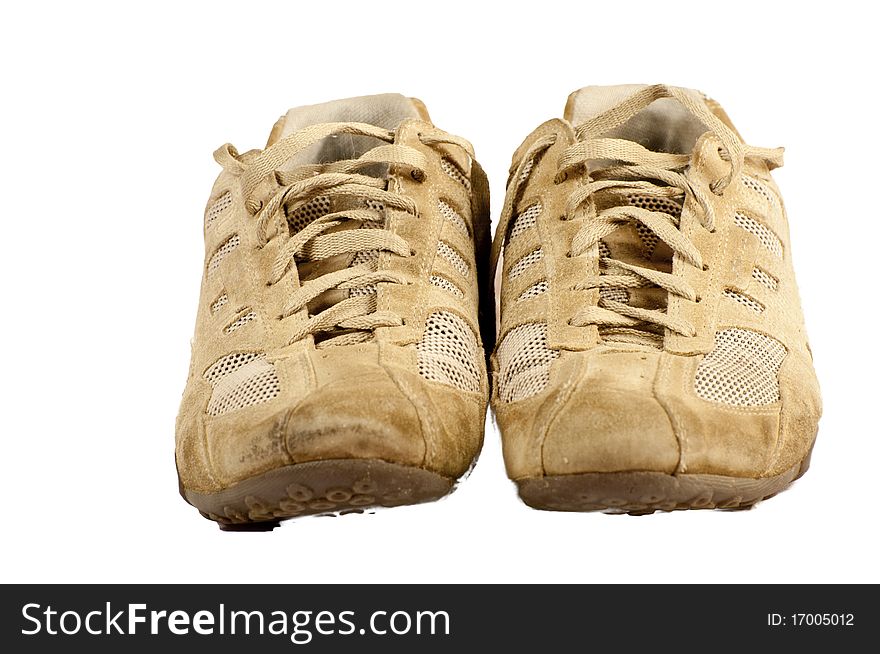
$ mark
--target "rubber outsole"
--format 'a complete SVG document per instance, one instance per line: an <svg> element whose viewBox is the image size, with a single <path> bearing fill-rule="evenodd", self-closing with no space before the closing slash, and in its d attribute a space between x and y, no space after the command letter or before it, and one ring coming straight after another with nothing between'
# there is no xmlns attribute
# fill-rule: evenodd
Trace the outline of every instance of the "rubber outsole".
<svg viewBox="0 0 880 654"><path fill-rule="evenodd" d="M540 510L579 512L600 511L633 515L645 515L660 511L664 512L693 509L746 509L781 492L808 470L810 458L809 454L803 461L778 476L757 479L703 474L683 474L675 475L657 472L620 472L561 475L522 479L517 481L520 496L527 505Z"/></svg>
<svg viewBox="0 0 880 654"><path fill-rule="evenodd" d="M336 515L422 503L439 499L453 490L456 480L425 470L373 459L336 459L288 465L239 482L225 490L215 493L184 492L185 499L199 510L205 517L218 523L221 529L228 531L264 531L274 529L284 520L311 515Z"/></svg>

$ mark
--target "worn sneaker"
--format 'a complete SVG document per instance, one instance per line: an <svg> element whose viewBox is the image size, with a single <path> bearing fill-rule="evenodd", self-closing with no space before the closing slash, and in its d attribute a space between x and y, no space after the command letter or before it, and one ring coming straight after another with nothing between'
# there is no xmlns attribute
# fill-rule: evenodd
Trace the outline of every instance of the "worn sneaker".
<svg viewBox="0 0 880 654"><path fill-rule="evenodd" d="M266 148L239 154L230 144L214 153L222 168L205 211L206 254L190 372L177 422L176 458L183 497L209 518L230 529L267 529L286 518L411 504L442 498L471 466L481 446L488 388L480 325L494 335L492 301L483 303L490 313L478 319L478 275L488 271L490 244L487 181L467 141L433 127L422 102L390 93L292 109L276 123Z"/></svg>
<svg viewBox="0 0 880 654"><path fill-rule="evenodd" d="M605 510L634 513L693 508L743 508L781 491L806 471L822 408L793 273L786 214L769 171L782 164L782 151L746 146L719 105L694 91L664 86L587 87L570 96L563 120L550 120L532 133L514 155L504 209L493 247L493 266L503 257L499 343L493 355L493 406L501 429L507 469L525 502L535 508L575 511Z"/></svg>

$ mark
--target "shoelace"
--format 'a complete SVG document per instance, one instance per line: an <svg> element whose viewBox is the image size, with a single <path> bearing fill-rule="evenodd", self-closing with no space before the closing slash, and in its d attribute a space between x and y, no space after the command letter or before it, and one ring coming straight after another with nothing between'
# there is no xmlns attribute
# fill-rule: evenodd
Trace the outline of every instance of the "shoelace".
<svg viewBox="0 0 880 654"><path fill-rule="evenodd" d="M420 150L394 142L395 132L362 123L343 122L312 125L291 134L255 156L241 155L230 145L223 146L214 154L219 164L242 170L242 189L248 211L255 216L260 247L276 237L286 239L273 264L267 285L277 284L299 265L372 250L409 258L413 253L406 240L386 229L368 227L381 219L380 209L370 207L365 201L418 217L418 208L413 200L387 189L387 180L360 172L382 164L409 171L414 180L424 182L428 161ZM381 283L408 284L413 282L400 273L375 269L367 263L340 269L303 281L289 298L279 319L292 321L290 343L312 334L342 332L319 342L318 347L353 344L370 340L376 328L402 325L404 318L391 312L377 310L377 293L352 295L312 315L302 310L324 293L333 290L345 291ZM356 159L342 160L324 164L304 164L289 170L278 170L293 157L326 137L341 134L368 136L388 143L372 148ZM352 200L363 203L362 208L340 210L319 217L291 236L287 216L319 196ZM443 143L457 145L473 157L472 146L466 141L435 128L425 128L420 134L419 139L427 145ZM257 187L270 175L274 175L279 187L265 203L254 197ZM362 228L333 230L348 223Z"/></svg>
<svg viewBox="0 0 880 654"><path fill-rule="evenodd" d="M698 268L705 267L699 250L679 229L680 216L628 205L626 198L633 193L694 203L699 207L698 218L706 230L715 231L715 220L712 204L707 194L685 176L684 172L692 156L655 152L631 141L600 136L624 123L657 99L674 97L717 136L722 145L721 157L730 163L729 175L713 182L709 190L719 196L741 173L746 157L761 158L772 169L782 165L782 149L758 148L742 144L739 138L697 98L677 88L658 85L641 90L622 103L578 126L575 131L578 142L567 149L558 162L557 183L578 169L585 170L590 162L610 160L617 164L592 171L567 202L566 215L570 217L580 212L589 216L572 240L568 256L579 257L589 252L604 238L626 224L642 223L683 260ZM572 326L594 325L611 328L662 328L686 336L693 336L696 330L690 322L667 315L666 310L636 307L601 295L598 304L581 309L569 320ZM670 294L692 301L700 301L691 284L676 275L600 256L600 273L585 278L575 289L660 287ZM521 188L528 178L528 172L540 155L556 142L555 134L537 140L512 169L511 184L493 244L492 271L496 266ZM594 200L600 193L622 203L596 211Z"/></svg>

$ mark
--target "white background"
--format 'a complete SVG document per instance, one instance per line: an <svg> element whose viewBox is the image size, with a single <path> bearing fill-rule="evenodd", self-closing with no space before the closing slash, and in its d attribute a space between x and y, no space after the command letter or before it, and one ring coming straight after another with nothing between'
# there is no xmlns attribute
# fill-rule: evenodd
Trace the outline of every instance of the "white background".
<svg viewBox="0 0 880 654"><path fill-rule="evenodd" d="M327 2L5 3L0 24L2 172L2 405L0 581L211 582L543 582L878 582L876 471L880 462L876 272L877 256L877 18L870 3L478 2ZM475 473L446 501L369 515L294 521L269 534L224 534L179 498L173 461L174 421L187 370L202 263L201 217L217 168L210 153L227 140L243 150L263 145L274 120L291 106L393 90L423 99L438 126L470 139L491 180L496 220L511 153L536 125L562 112L567 93L583 85L658 81L703 89L722 103L750 144L787 147L785 167L776 174L789 210L800 289L826 408L810 472L793 489L749 512L686 512L637 518L533 511L520 502L503 469L498 435L492 423Z"/></svg>

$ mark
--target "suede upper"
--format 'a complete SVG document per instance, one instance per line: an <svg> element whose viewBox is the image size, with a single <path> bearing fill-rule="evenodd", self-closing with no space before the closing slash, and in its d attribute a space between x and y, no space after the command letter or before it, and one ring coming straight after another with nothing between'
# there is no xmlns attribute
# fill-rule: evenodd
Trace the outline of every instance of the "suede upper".
<svg viewBox="0 0 880 654"><path fill-rule="evenodd" d="M286 181L284 175L306 170L290 184L309 183L312 160L290 160L289 170L267 175L250 195L244 178L261 151L240 154L227 145L215 155L223 166L208 203L205 233L205 271L199 304L190 372L177 422L177 465L184 489L212 493L255 475L292 463L339 458L371 458L422 468L455 479L469 468L482 442L488 383L482 351L478 277L486 268L477 259L489 260L488 184L461 141L434 128L421 102L397 96L377 96L306 108L298 114L306 124L286 128L282 117L270 138L270 147L286 147L284 139L315 122L351 121L384 115L382 109L363 111L373 104L406 108L412 115L379 127L390 130L388 142L409 158L372 174L387 180L385 189L416 208L414 213L372 203L356 204L357 187L336 189L334 211L354 210L366 215L362 227L382 228L385 241L407 244L408 252L359 253L320 259L321 234L300 249L318 263L311 264L299 255L277 283L269 284L297 232L313 218L300 207L301 225L289 213L281 233L261 243L256 219ZM291 341L291 334L337 302L364 296L375 297L374 313L348 320L364 342L348 342L352 328L312 334ZM286 305L296 293L365 260L377 272L360 275L380 282L353 289L340 284L282 320ZM402 156L371 137L361 136L362 150L344 155L353 160L372 147L377 158ZM318 143L334 148L347 147L347 141L331 136ZM371 331L365 326L375 316L394 318ZM342 334L343 344L322 343L319 338ZM420 170L410 169L409 160L419 161ZM326 232L339 240L338 228Z"/></svg>
<svg viewBox="0 0 880 654"><path fill-rule="evenodd" d="M493 407L501 428L506 466L512 479L593 472L656 471L672 474L701 473L754 478L778 475L801 463L812 447L822 406L804 327L792 265L787 217L763 151L744 146L720 106L691 90L638 86L584 89L570 97L565 119L554 119L538 127L514 153L506 203L511 218L496 236L496 250L504 250L497 272L501 280L499 341L493 357ZM638 237L657 252L665 245L643 226L624 226L582 255L572 256L572 242L592 226L604 205L587 198L571 216L572 198L590 182L593 167L615 183L614 173L600 172L609 162L591 162L561 177L560 162L576 148L586 149L603 136L639 141L649 151L676 154L667 137L682 110L640 113L609 135L579 136L575 120L599 122L626 104L634 94L653 92L667 105L677 104L674 94L701 105L728 129L718 128L746 152L742 169L719 195L712 191L713 184L731 174L731 156L713 130L684 125L680 142L695 139L676 177L706 198L715 219L712 231L705 226L706 209L689 196L672 211L652 206L651 210L681 215L666 216L702 256L700 268L675 253L667 269L659 256L627 260ZM695 293L684 298L647 283L631 290L602 287L602 275L619 260L673 276L662 278ZM571 322L576 314L610 316L609 307L639 315L634 306L659 311L663 319L687 325L693 333L678 333L670 329L639 331L644 326L625 316L619 328ZM672 198L663 182L650 180L649 192ZM532 334L527 344L513 349L504 344ZM533 162L522 160L537 151Z"/></svg>

